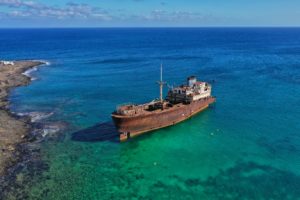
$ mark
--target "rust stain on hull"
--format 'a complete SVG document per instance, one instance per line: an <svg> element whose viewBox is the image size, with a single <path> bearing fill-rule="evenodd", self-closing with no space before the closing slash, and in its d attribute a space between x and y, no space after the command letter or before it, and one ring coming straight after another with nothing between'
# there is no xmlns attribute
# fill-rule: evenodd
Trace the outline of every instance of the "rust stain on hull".
<svg viewBox="0 0 300 200"><path fill-rule="evenodd" d="M182 104L182 103L174 105L173 107L162 110L153 111L142 115L136 116L127 116L112 114L112 118L120 134L120 141L125 141L130 138L151 131L174 125L187 119L191 117L200 112L206 108L211 104L215 102L215 98L212 97L207 98L192 102L189 104Z"/></svg>

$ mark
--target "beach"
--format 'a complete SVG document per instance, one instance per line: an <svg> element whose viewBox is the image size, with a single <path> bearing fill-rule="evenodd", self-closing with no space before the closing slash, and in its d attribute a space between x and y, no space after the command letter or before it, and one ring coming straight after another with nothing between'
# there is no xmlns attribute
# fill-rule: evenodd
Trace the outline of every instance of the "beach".
<svg viewBox="0 0 300 200"><path fill-rule="evenodd" d="M31 127L30 120L28 117L19 117L11 113L9 109L9 104L8 97L10 90L16 87L21 86L26 86L31 82L31 78L23 73L30 69L40 65L45 64L40 61L16 61L12 64L8 64L0 63L0 147L1 151L0 158L0 176L4 175L6 169L16 163L19 158L21 154L16 147L19 143L27 142L27 136L30 131Z"/></svg>

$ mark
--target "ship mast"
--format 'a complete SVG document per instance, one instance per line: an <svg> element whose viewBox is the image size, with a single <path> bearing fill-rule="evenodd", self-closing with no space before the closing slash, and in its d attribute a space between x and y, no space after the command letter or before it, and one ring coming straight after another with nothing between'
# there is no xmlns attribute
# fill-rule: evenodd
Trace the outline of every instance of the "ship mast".
<svg viewBox="0 0 300 200"><path fill-rule="evenodd" d="M160 81L156 82L159 84L160 88L160 102L163 103L163 87L165 84L165 82L163 82L163 67L161 63L160 72Z"/></svg>

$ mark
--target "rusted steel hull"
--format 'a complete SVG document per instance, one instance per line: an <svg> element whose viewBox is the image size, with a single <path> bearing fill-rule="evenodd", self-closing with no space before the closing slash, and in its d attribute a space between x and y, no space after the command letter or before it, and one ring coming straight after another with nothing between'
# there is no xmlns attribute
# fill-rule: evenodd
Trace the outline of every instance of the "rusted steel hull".
<svg viewBox="0 0 300 200"><path fill-rule="evenodd" d="M199 100L193 102L189 104L182 104L174 105L174 107L163 110L156 111L148 113L143 115L135 116L126 116L118 115L113 113L112 118L115 124L120 135L120 140L124 141L130 138L141 134L147 132L162 128L176 124L187 119L203 110L209 106L209 104L216 102L214 97L210 97L208 98Z"/></svg>

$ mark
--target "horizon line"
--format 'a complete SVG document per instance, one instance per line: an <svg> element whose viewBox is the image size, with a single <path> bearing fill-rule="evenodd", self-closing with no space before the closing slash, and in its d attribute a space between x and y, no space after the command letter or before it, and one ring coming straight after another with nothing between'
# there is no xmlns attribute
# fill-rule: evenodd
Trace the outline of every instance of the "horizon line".
<svg viewBox="0 0 300 200"><path fill-rule="evenodd" d="M0 27L0 29L148 29L163 29L161 28L170 29L174 29L179 28L183 29L196 28L300 28L300 26L144 26L146 27L138 26L98 26L82 27L78 26L70 27L64 27L56 26L58 27L52 26L54 27Z"/></svg>

